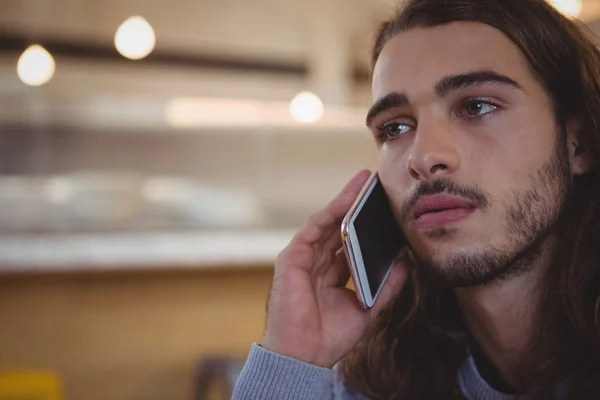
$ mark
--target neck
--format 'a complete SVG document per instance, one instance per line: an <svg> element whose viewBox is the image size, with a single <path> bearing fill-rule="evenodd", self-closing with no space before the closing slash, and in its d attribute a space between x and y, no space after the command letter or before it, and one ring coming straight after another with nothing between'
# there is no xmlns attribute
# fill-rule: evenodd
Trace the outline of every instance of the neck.
<svg viewBox="0 0 600 400"><path fill-rule="evenodd" d="M552 247L552 240L547 240L538 250L535 257L526 257L517 261L529 265L520 265L516 268L520 273L500 278L493 282L481 286L455 289L457 299L472 336L488 359L499 371L507 383L514 385L515 380L514 371L520 360L520 356L526 348L529 342L532 329L535 325L546 267L551 263Z"/></svg>

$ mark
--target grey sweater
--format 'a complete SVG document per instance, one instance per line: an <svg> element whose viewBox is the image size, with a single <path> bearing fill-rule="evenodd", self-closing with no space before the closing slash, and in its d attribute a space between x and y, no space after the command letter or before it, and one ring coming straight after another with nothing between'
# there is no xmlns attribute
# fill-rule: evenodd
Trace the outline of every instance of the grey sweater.
<svg viewBox="0 0 600 400"><path fill-rule="evenodd" d="M251 348L247 361L238 378L234 391L233 400L364 400L365 398L347 389L340 377L339 373L334 370L320 367L309 364L268 351L255 343ZM514 396L501 393L491 388L480 375L472 357L468 357L462 365L457 374L457 380L466 398L470 400L513 400Z"/></svg>

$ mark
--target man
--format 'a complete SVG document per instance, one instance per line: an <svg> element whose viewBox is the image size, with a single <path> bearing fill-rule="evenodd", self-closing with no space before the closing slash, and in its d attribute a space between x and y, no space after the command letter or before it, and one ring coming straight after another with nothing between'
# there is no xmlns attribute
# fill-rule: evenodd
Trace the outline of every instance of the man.
<svg viewBox="0 0 600 400"><path fill-rule="evenodd" d="M353 292L345 288L349 272L340 254L339 223L365 181L367 173L359 173L327 207L312 217L277 258L264 341L254 345L236 388L234 399L335 399L372 398L410 400L417 399L509 399L519 396L535 399L600 399L600 184L598 162L600 155L600 54L577 26L542 0L409 0L395 18L382 27L374 47L372 93L374 102L366 120L379 148L379 173L398 220L411 245L414 262L403 261L396 265L373 310L361 310ZM425 201L440 205L434 209L418 207Z"/></svg>

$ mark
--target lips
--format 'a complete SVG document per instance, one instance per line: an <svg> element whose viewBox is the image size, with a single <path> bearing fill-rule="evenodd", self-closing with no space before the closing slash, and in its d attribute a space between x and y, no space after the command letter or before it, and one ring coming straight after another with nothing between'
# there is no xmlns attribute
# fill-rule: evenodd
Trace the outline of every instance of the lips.
<svg viewBox="0 0 600 400"><path fill-rule="evenodd" d="M476 208L474 204L461 197L444 194L429 196L421 198L416 204L413 210L413 217L417 225L423 228L438 228L465 218L471 214Z"/></svg>

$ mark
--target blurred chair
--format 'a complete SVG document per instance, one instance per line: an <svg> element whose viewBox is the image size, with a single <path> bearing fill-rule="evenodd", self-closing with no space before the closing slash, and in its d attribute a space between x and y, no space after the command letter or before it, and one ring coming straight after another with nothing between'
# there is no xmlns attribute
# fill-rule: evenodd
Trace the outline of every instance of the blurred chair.
<svg viewBox="0 0 600 400"><path fill-rule="evenodd" d="M0 372L0 400L64 400L61 381L56 374L49 372Z"/></svg>

